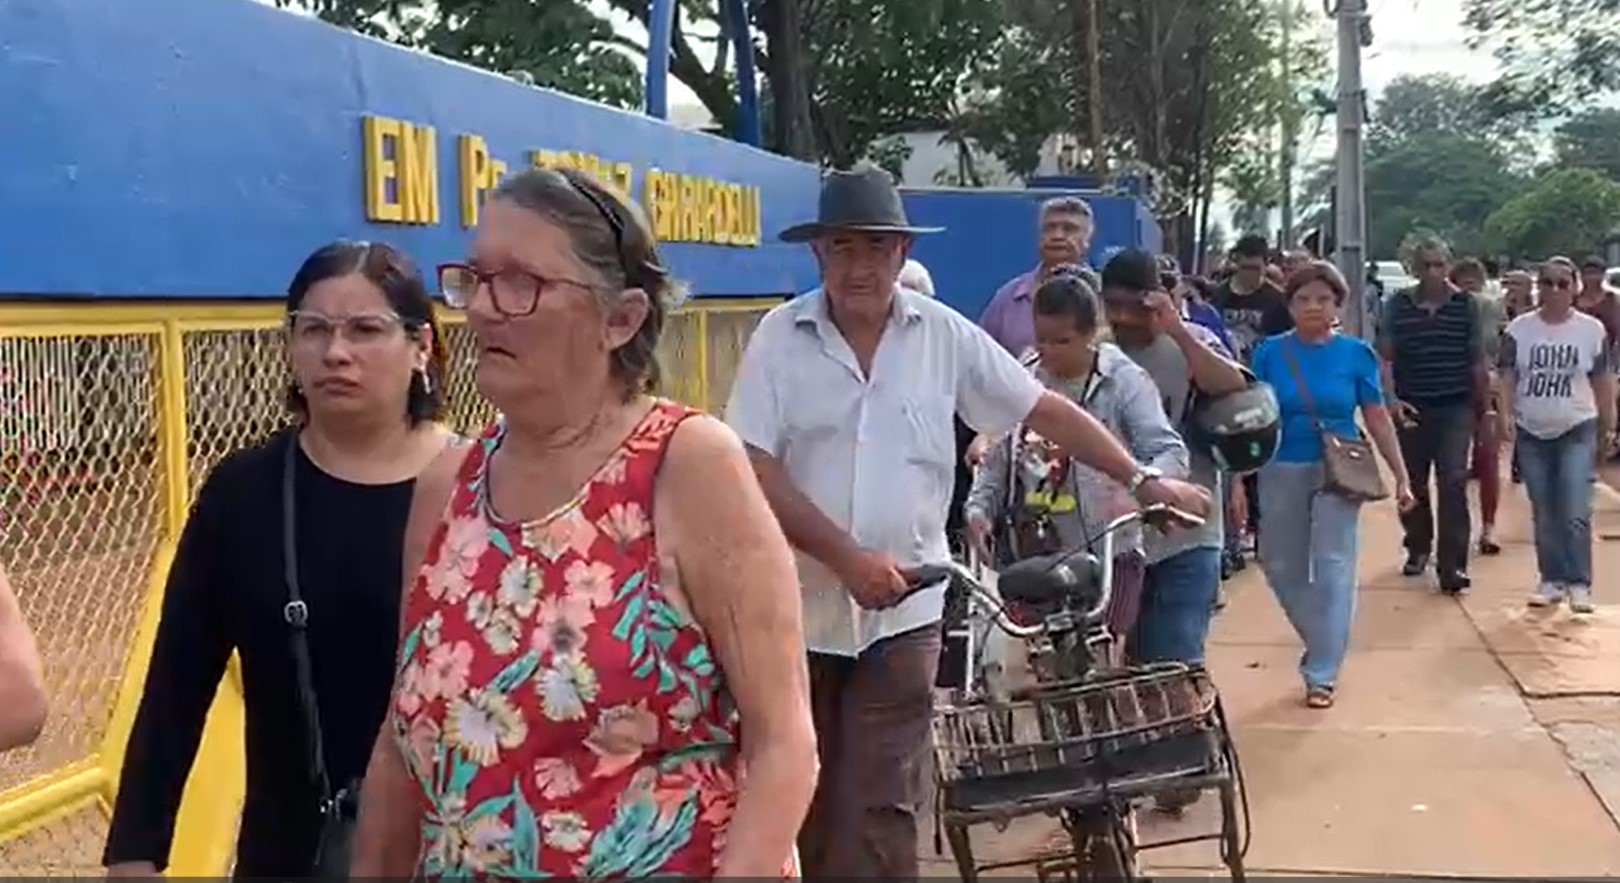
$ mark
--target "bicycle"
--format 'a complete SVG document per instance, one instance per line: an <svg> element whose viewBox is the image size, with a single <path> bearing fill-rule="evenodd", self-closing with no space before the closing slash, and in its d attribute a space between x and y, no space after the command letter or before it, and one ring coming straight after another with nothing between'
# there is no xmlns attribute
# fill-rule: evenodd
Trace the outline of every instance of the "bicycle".
<svg viewBox="0 0 1620 883"><path fill-rule="evenodd" d="M949 702L935 708L932 724L937 792L936 815L963 880L972 883L985 871L1033 865L1042 881L1058 876L1070 880L1137 880L1139 851L1216 839L1233 881L1244 881L1243 859L1249 838L1249 818L1240 765L1217 691L1204 666L1173 663L1124 666L1110 659L1115 642L1102 620L1113 594L1114 534L1132 522L1189 527L1203 522L1197 517L1160 504L1116 518L1102 531L1100 557L1083 550L1026 559L1001 570L993 585L959 562L914 568L907 576L913 592L951 580L967 608L947 611L947 634L964 646L953 662L965 668ZM1138 844L1131 801L1162 793L1217 790L1222 814L1219 832ZM1067 851L983 864L974 858L969 828L988 822L1004 828L1012 819L1037 814L1057 815L1070 839ZM1027 643L1035 683L1017 690L1000 690L986 680L983 653L989 626ZM1021 625L1007 613L1005 602L1056 607L1035 625Z"/></svg>

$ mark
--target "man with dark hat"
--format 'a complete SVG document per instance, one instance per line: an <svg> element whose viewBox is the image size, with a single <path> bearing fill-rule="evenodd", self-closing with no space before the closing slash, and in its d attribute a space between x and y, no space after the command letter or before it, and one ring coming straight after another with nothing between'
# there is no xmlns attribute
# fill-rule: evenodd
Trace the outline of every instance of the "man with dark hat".
<svg viewBox="0 0 1620 883"><path fill-rule="evenodd" d="M940 645L944 585L906 597L908 568L948 560L945 520L954 463L953 414L981 432L1000 434L1022 422L1128 488L1142 503L1165 502L1202 515L1208 508L1207 493L1140 465L1104 427L1063 397L1051 393L980 328L944 304L895 285L915 235L937 231L910 225L892 178L876 166L864 165L828 174L823 184L818 219L783 231L783 241L810 243L821 269L823 287L779 306L762 319L745 350L727 408L727 419L748 446L761 486L797 551L821 769L817 795L799 842L805 877L918 878L918 830L928 783L929 724Z"/></svg>

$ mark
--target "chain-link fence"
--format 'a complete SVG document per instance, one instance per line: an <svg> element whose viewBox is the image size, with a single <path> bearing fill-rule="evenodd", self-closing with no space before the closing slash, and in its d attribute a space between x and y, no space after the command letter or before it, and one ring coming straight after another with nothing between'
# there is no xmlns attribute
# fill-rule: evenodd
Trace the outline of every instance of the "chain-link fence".
<svg viewBox="0 0 1620 883"><path fill-rule="evenodd" d="M276 307L202 307L194 317L186 306L48 308L0 307L0 450L0 554L42 650L52 711L45 733L32 747L0 755L0 876L97 875L109 801L144 675L165 567L193 493L220 458L285 426L288 377ZM670 316L661 348L665 394L698 407L721 407L744 341L770 303L698 303ZM444 328L450 357L447 423L469 433L487 423L493 410L476 392L473 367L477 356L469 330L452 316ZM224 844L177 844L174 873L215 874ZM235 747L200 757L191 784L210 774L209 764L241 764L238 734ZM212 814L228 815L239 806L240 794L213 795ZM211 857L186 868L180 854ZM218 840L234 823L205 832ZM221 696L230 699L234 673ZM178 840L194 836L182 825Z"/></svg>

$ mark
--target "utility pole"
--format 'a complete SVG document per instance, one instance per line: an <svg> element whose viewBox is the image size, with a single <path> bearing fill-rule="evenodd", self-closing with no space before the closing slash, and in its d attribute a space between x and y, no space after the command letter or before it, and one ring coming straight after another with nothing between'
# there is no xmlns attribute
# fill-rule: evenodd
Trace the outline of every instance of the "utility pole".
<svg viewBox="0 0 1620 883"><path fill-rule="evenodd" d="M1363 174L1363 134L1365 119L1364 88L1361 67L1363 42L1371 42L1366 0L1339 0L1336 9L1338 54L1337 153L1336 262L1349 287L1349 296L1342 318L1347 331L1357 336L1365 337L1370 324L1364 295L1366 270L1364 183Z"/></svg>
<svg viewBox="0 0 1620 883"><path fill-rule="evenodd" d="M1293 249L1295 242L1294 169L1297 150L1297 98L1293 76L1291 35L1296 0L1281 0L1281 50L1282 78L1281 151L1279 159L1280 202L1282 230L1280 246L1285 250Z"/></svg>
<svg viewBox="0 0 1620 883"><path fill-rule="evenodd" d="M1085 82L1090 88L1090 128L1092 132L1092 171L1097 177L1097 186L1104 186L1108 178L1108 151L1103 150L1103 39L1102 16L1097 15L1097 0L1087 0L1085 8Z"/></svg>

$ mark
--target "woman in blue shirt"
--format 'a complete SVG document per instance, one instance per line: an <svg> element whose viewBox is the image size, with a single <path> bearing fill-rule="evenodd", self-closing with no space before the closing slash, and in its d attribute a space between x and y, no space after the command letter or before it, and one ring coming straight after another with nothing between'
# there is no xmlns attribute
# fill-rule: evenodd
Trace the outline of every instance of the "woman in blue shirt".
<svg viewBox="0 0 1620 883"><path fill-rule="evenodd" d="M1258 378L1275 388L1282 414L1282 437L1276 457L1260 473L1258 488L1261 516L1260 551L1264 573L1287 617L1306 646L1300 666L1309 707L1330 708L1353 621L1357 575L1359 502L1323 491L1322 430L1346 438L1359 438L1358 410L1378 450L1396 478L1396 501L1403 510L1412 504L1412 494L1391 418L1383 404L1378 357L1365 341L1335 332L1334 321L1349 292L1342 275L1330 263L1315 261L1300 269L1289 279L1284 291L1295 329L1262 341L1253 352L1252 369Z"/></svg>

